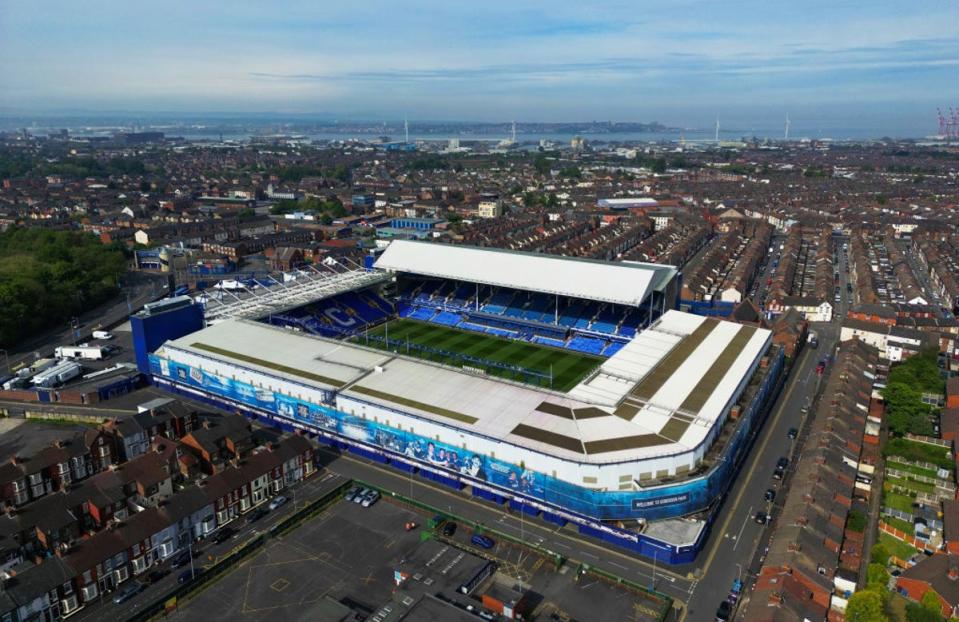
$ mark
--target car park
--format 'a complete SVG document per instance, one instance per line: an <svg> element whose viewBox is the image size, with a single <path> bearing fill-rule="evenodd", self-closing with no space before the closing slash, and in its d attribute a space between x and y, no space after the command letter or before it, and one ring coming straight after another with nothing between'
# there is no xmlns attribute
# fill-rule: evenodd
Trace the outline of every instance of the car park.
<svg viewBox="0 0 959 622"><path fill-rule="evenodd" d="M288 500L285 496L279 495L272 500L269 504L269 510L272 511L277 509L282 506L286 504Z"/></svg>
<svg viewBox="0 0 959 622"><path fill-rule="evenodd" d="M490 538L486 536L479 534L474 534L471 538L471 543L484 549L490 549L495 546L495 542Z"/></svg>
<svg viewBox="0 0 959 622"><path fill-rule="evenodd" d="M145 586L137 581L128 581L120 585L113 597L113 602L116 604L121 604L132 598L145 588Z"/></svg>
<svg viewBox="0 0 959 622"><path fill-rule="evenodd" d="M350 489L344 496L344 500L348 502L354 500L355 498L364 488L357 486Z"/></svg>

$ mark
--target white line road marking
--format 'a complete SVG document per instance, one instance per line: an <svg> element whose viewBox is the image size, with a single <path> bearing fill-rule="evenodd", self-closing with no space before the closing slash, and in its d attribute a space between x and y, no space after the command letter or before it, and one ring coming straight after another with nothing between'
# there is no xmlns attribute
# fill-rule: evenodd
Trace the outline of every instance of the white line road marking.
<svg viewBox="0 0 959 622"><path fill-rule="evenodd" d="M750 506L742 525L736 537L736 541L733 547L734 552L735 551L741 539L741 536L744 530L745 526L749 520L752 513L753 508L754 507Z"/></svg>
<svg viewBox="0 0 959 622"><path fill-rule="evenodd" d="M615 562L609 561L611 562L608 562L610 565L615 566L621 569L626 570L628 569L624 566Z"/></svg>

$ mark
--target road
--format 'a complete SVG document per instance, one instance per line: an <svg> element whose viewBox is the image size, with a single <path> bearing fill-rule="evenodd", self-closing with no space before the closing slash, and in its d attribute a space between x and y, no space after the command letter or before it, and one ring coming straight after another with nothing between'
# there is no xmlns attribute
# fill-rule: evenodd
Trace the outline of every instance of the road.
<svg viewBox="0 0 959 622"><path fill-rule="evenodd" d="M342 478L334 473L322 470L309 480L298 486L291 502L272 512L256 523L248 524L243 516L229 524L239 532L234 537L220 544L207 540L194 545L195 557L193 561L196 569L212 566L216 561L283 520L294 512L295 508L302 509L311 501L320 497L342 483ZM113 604L113 593L104 594L101 601L85 607L70 618L74 621L99 620L124 620L135 614L140 607L153 602L163 594L172 591L177 585L178 575L189 569L189 565L173 570L169 560L162 564L150 567L148 573L158 569L170 570L170 574L146 588L139 594L122 604ZM291 497L292 492L284 491L284 495Z"/></svg>
<svg viewBox="0 0 959 622"><path fill-rule="evenodd" d="M92 331L104 327L110 327L120 323L146 303L166 295L164 284L156 277L139 273L130 273L125 277L129 282L123 289L120 296L107 303L80 315L77 319L77 329L72 328L70 321L54 329L7 350L0 350L4 356L0 361L0 374L6 374L8 370L22 363L29 363L42 356L51 354L56 346L74 343L89 337Z"/></svg>
<svg viewBox="0 0 959 622"><path fill-rule="evenodd" d="M733 579L739 576L750 586L749 578L756 551L767 542L772 524L764 526L753 521L758 511L770 513L776 520L786 490L772 476L779 457L789 457L790 465L785 483L788 487L791 469L798 447L804 439L804 433L795 441L788 439L788 428L803 428L805 423L804 407L811 403L820 380L815 370L817 362L834 350L838 337L838 324L818 323L812 327L820 336L819 349L804 349L770 415L756 440L751 452L732 487L716 521L708 544L697 560L701 574L688 601L688 616L690 620L710 619L719 604L727 595ZM777 491L775 503L765 502L763 495L769 487Z"/></svg>

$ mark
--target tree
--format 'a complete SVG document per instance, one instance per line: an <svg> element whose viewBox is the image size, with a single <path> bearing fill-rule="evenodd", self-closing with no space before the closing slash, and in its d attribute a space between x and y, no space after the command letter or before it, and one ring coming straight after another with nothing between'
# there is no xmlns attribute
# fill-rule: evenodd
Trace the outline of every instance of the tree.
<svg viewBox="0 0 959 622"><path fill-rule="evenodd" d="M849 622L889 622L889 618L885 615L883 602L881 597L875 590L867 589L856 592L849 598L845 614L845 619Z"/></svg>
<svg viewBox="0 0 959 622"><path fill-rule="evenodd" d="M934 589L928 589L923 595L920 600L920 603L923 608L937 613L941 613L942 607L939 595L937 593Z"/></svg>
<svg viewBox="0 0 959 622"><path fill-rule="evenodd" d="M908 603L906 606L906 618L907 622L943 622L944 618L939 611L933 611L915 603Z"/></svg>
<svg viewBox="0 0 959 622"><path fill-rule="evenodd" d="M890 576L884 565L875 563L870 563L867 568L867 588L875 590L881 594L886 595Z"/></svg>
<svg viewBox="0 0 959 622"><path fill-rule="evenodd" d="M534 168L538 174L543 175L548 175L551 169L551 164L549 159L545 155L541 153L536 156L533 162Z"/></svg>
<svg viewBox="0 0 959 622"><path fill-rule="evenodd" d="M865 529L867 523L865 514L859 510L853 510L849 512L847 520L847 528L855 532L862 533Z"/></svg>
<svg viewBox="0 0 959 622"><path fill-rule="evenodd" d="M891 554L885 544L881 543L877 543L872 547L871 554L871 562L875 564L887 565Z"/></svg>

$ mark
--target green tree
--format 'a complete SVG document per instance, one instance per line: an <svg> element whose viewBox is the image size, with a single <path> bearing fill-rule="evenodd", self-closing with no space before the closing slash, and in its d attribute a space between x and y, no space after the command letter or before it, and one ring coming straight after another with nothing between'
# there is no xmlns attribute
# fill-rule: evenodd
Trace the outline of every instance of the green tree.
<svg viewBox="0 0 959 622"><path fill-rule="evenodd" d="M845 619L849 622L889 622L889 618L885 615L883 601L880 595L874 590L867 589L856 592L849 598L845 614Z"/></svg>
<svg viewBox="0 0 959 622"><path fill-rule="evenodd" d="M908 603L906 606L906 618L907 622L944 622L944 619L940 611L933 611L915 603Z"/></svg>
<svg viewBox="0 0 959 622"><path fill-rule="evenodd" d="M551 169L551 161L542 153L537 155L534 159L533 164L534 168L538 174L543 175L548 175Z"/></svg>
<svg viewBox="0 0 959 622"><path fill-rule="evenodd" d="M864 513L859 510L853 510L849 512L847 520L847 528L858 533L862 533L865 529L867 521Z"/></svg>
<svg viewBox="0 0 959 622"><path fill-rule="evenodd" d="M940 598L936 591L932 589L929 589L921 596L920 603L923 608L941 614L942 607Z"/></svg>
<svg viewBox="0 0 959 622"><path fill-rule="evenodd" d="M867 585L869 589L873 589L882 594L886 594L887 592L890 575L883 564L870 563L867 568Z"/></svg>
<svg viewBox="0 0 959 622"><path fill-rule="evenodd" d="M884 543L876 543L872 548L870 555L871 561L874 564L879 564L886 566L890 557L890 552Z"/></svg>

